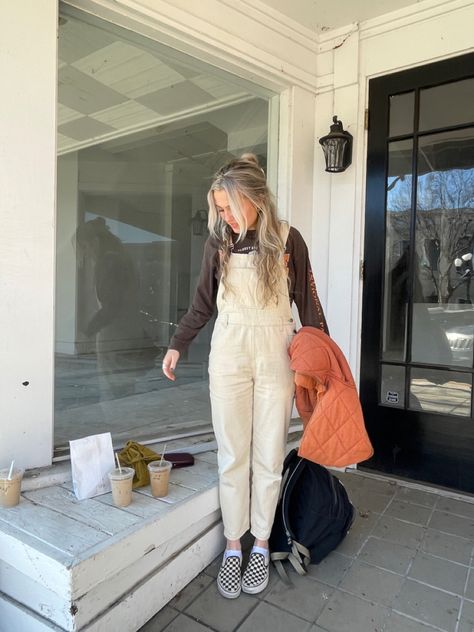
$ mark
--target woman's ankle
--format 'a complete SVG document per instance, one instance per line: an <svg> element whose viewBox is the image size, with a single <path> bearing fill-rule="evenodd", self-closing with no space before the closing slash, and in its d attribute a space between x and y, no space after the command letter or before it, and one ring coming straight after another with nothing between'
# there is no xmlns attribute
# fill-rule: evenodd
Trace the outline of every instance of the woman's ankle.
<svg viewBox="0 0 474 632"><path fill-rule="evenodd" d="M241 551L241 544L240 539L236 540L231 540L227 539L226 548L226 550L232 550Z"/></svg>
<svg viewBox="0 0 474 632"><path fill-rule="evenodd" d="M268 540L264 540L256 538L255 539L254 546L258 547L259 548L268 549L269 547L269 545Z"/></svg>

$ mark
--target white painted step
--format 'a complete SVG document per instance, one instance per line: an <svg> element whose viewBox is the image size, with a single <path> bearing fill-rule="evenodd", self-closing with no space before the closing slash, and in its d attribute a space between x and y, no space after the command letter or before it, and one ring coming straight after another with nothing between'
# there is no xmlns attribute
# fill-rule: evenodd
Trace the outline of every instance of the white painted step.
<svg viewBox="0 0 474 632"><path fill-rule="evenodd" d="M135 632L139 629L209 564L224 548L224 541L221 522L217 522L198 538L191 542L178 556L174 556L155 573L145 578L132 590L104 612L99 615L85 627L75 626L71 629L80 632L109 632L114 629L123 632ZM0 593L0 632L63 632L66 628L57 626L51 621L39 616L19 603Z"/></svg>
<svg viewBox="0 0 474 632"><path fill-rule="evenodd" d="M150 609L139 607L150 618L189 581L212 560L223 547L223 542L217 486L217 473L212 455L206 459L196 458L195 466L171 471L170 494L164 499L153 499L149 487L134 491L132 504L125 508L114 508L110 493L83 501L77 501L69 483L24 491L19 506L0 512L0 595L0 632L7 621L12 626L15 612L22 631L49 629L73 632L88 629L110 631L99 621L113 619L115 610L130 602L131 596L141 594L141 585L158 582L159 592L155 592ZM174 575L165 582L163 571L171 563ZM192 553L190 547L198 557L189 565L183 561ZM126 629L119 615L119 630L133 630L133 622ZM15 631L16 627L6 627L7 632Z"/></svg>

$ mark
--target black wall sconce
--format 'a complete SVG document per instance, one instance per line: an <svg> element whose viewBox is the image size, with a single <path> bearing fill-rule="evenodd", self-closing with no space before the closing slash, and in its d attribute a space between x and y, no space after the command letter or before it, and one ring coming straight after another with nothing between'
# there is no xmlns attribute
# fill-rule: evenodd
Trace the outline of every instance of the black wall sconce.
<svg viewBox="0 0 474 632"><path fill-rule="evenodd" d="M351 134L343 129L342 121L338 121L337 116L333 116L333 123L330 127L330 133L319 140L324 152L326 163L326 167L325 171L332 173L343 172L352 163L352 144L353 138Z"/></svg>
<svg viewBox="0 0 474 632"><path fill-rule="evenodd" d="M197 210L191 220L192 234L196 236L202 236L206 230L208 222L208 218L207 211L203 209Z"/></svg>

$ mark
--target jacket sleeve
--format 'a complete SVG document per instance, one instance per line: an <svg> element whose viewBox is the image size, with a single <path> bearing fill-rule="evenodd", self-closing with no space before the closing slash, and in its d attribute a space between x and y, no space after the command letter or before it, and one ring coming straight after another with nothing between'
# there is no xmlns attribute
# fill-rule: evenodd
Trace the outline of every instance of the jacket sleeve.
<svg viewBox="0 0 474 632"><path fill-rule="evenodd" d="M186 314L182 317L177 329L170 342L169 349L173 349L182 353L187 350L192 341L203 327L209 322L213 315L216 303L217 291L218 250L216 245L211 238L208 238L205 245L199 280L192 303Z"/></svg>
<svg viewBox="0 0 474 632"><path fill-rule="evenodd" d="M293 227L291 227L287 244L287 248L289 256L290 290L290 299L296 303L301 322L303 326L312 326L320 329L329 335L329 331L323 310L318 295L309 257L308 249L301 234Z"/></svg>

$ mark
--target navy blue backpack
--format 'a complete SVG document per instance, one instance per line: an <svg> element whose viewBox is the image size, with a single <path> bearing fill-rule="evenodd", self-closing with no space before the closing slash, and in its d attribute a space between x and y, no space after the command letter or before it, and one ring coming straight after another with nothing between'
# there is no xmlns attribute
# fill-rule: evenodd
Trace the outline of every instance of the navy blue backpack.
<svg viewBox="0 0 474 632"><path fill-rule="evenodd" d="M298 456L296 448L287 455L284 463L281 490L269 543L272 560L280 575L285 580L289 579L282 565L283 560L288 560L299 574L305 574L307 565L320 563L344 539L352 524L354 517L354 508L342 483L324 467Z"/></svg>

